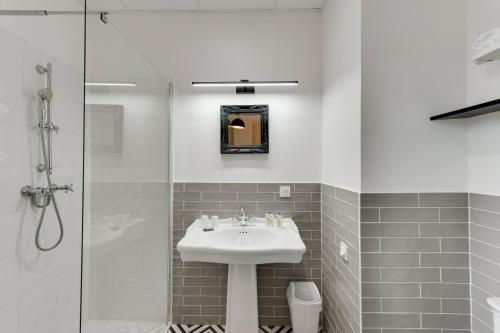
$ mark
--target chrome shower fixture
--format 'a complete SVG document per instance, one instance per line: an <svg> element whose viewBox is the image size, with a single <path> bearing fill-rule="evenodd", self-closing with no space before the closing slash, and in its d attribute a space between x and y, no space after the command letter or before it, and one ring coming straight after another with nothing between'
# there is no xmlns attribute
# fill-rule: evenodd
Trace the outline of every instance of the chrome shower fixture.
<svg viewBox="0 0 500 333"><path fill-rule="evenodd" d="M51 177L53 169L52 164L52 136L53 132L58 132L59 128L52 121L52 117L51 102L54 96L52 89L52 65L49 63L45 66L40 65L36 66L36 71L42 75L46 75L47 85L45 88L39 89L37 93L39 98L38 111L38 125L40 132L43 160L37 167L38 172L44 172L46 176L47 186L43 186L35 187L28 185L21 188L21 196L31 198L32 205L42 209L36 231L35 240L35 244L38 249L42 251L49 251L54 249L61 243L64 233L63 225L56 199L54 195L56 191L64 191L67 193L73 190L72 184L60 186L52 183ZM40 243L39 239L47 208L52 203L55 211L60 232L59 237L55 244L49 247L43 247Z"/></svg>

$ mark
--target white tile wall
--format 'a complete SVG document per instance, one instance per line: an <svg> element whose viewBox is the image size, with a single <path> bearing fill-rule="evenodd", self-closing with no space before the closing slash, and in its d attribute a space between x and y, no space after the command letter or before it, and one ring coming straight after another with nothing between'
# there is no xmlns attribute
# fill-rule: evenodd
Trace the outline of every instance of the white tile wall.
<svg viewBox="0 0 500 333"><path fill-rule="evenodd" d="M81 219L83 74L83 19L76 16L72 18L54 17L5 17L0 22L0 241L0 332L19 333L59 333L78 332L79 316ZM45 84L43 77L36 73L35 64L53 62L54 122L62 127L60 133L54 137L54 160L55 166L53 179L57 184L74 183L75 192L70 194L58 193L57 197L65 228L64 240L58 248L51 252L43 253L35 248L34 237L40 211L31 206L29 201L19 195L20 186L45 184L44 177L35 170L36 165L41 162L41 155L39 135L36 125L37 90ZM52 205L48 211L42 231L42 243L49 244L58 238L58 229ZM65 48L70 52L81 53L81 58L60 56ZM34 34L47 36L42 43Z"/></svg>

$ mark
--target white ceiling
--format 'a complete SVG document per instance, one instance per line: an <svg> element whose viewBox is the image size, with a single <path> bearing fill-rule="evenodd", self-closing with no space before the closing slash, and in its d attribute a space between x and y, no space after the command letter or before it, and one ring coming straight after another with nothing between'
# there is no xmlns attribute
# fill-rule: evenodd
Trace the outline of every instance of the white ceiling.
<svg viewBox="0 0 500 333"><path fill-rule="evenodd" d="M325 0L88 0L89 7L95 10L150 10L154 11L175 10L257 10L290 9L319 9L323 7Z"/></svg>

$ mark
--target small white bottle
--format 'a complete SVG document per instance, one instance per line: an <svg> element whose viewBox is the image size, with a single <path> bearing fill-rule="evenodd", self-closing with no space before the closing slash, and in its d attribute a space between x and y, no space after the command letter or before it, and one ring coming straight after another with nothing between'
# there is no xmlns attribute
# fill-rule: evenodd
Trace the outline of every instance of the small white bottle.
<svg viewBox="0 0 500 333"><path fill-rule="evenodd" d="M202 215L200 221L200 227L204 229L204 228L208 228L210 227L210 223L208 215Z"/></svg>
<svg viewBox="0 0 500 333"><path fill-rule="evenodd" d="M219 220L218 216L216 215L215 215L211 217L210 223L212 228L216 228L218 226Z"/></svg>

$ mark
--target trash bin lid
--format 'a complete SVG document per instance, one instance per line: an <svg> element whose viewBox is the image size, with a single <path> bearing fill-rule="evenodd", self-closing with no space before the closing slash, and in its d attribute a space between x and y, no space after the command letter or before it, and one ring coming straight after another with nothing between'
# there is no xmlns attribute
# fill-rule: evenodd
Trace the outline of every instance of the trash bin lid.
<svg viewBox="0 0 500 333"><path fill-rule="evenodd" d="M319 301L321 298L319 294L319 292L314 282L291 282L293 283L294 297L299 300L307 302Z"/></svg>

